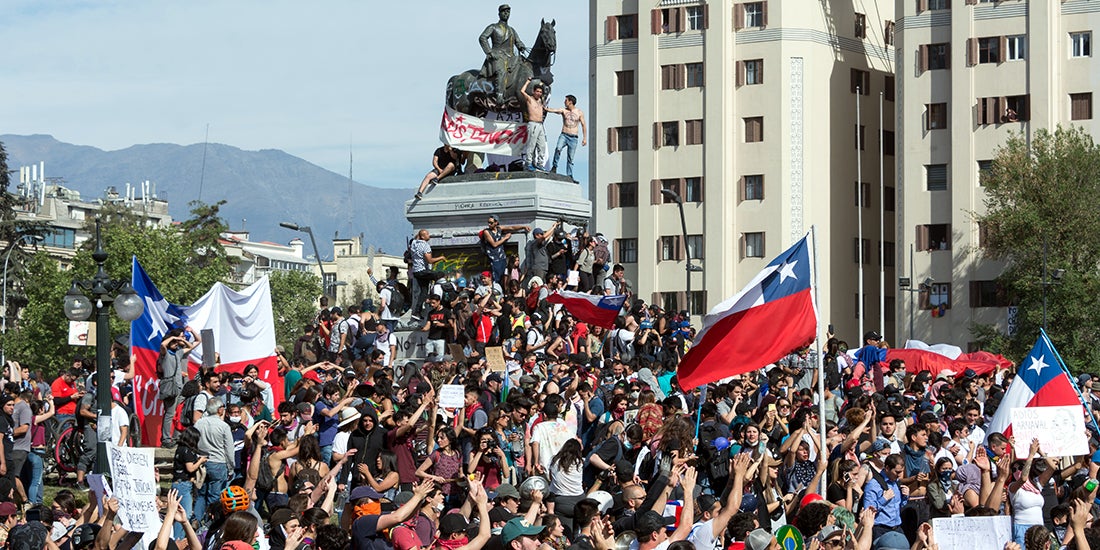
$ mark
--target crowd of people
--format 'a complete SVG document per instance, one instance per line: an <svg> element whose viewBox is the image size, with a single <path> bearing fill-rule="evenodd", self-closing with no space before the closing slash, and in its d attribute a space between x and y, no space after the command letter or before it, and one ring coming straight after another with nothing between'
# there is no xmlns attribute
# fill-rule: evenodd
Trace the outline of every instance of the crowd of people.
<svg viewBox="0 0 1100 550"><path fill-rule="evenodd" d="M829 334L820 363L811 348L796 349L777 363L700 388L680 388L675 371L695 333L685 312L668 312L632 295L611 329L588 325L545 297L560 289L621 295L630 289L620 266L589 266L586 278L569 274L583 266L569 240L593 250L602 244L597 236L534 230L549 261L522 263L488 254L505 239L494 216L486 249L491 269L468 278L417 277L434 263L429 245L411 250L412 300L394 285L395 269L378 282L381 301L322 308L289 354L278 348L280 384L265 384L254 365L237 372L203 371L191 380L179 369L199 337L187 326L167 333L158 362L162 401L169 412L162 443L174 453L169 490L158 500L163 519L154 548L315 550L418 549L687 549L779 550L778 530L791 524L814 550L937 550L933 518L1009 516L1013 529L1006 550L1099 547L1100 527L1093 529L1099 454L1057 459L1046 456L1036 440L1018 456L1009 437L984 430L1016 373L1010 368L987 373L913 372L901 361L884 362L886 342L872 330L854 347ZM40 377L21 370L0 397L4 452L0 457L0 537L10 548L130 548L142 537L117 525L117 501L91 497L83 480L92 463L81 459L78 484L43 506L41 476L33 476L41 426L50 416L79 418L95 441L92 381L82 363L47 387ZM402 317L427 332L426 361L401 364L390 336ZM464 395L461 407L442 406L441 393L458 385ZM1091 402L1100 403L1100 389L1086 374L1078 380ZM495 371L485 353L501 347L505 368ZM564 265L554 265L557 241L571 254ZM1091 451L1100 450L1100 434L1090 433ZM124 385L130 373L122 366L116 379Z"/></svg>

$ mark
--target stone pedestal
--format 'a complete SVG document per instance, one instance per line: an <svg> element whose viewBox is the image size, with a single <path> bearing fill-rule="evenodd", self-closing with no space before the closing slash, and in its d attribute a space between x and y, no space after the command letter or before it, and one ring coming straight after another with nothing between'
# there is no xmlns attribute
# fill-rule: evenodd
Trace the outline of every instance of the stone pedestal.
<svg viewBox="0 0 1100 550"><path fill-rule="evenodd" d="M479 244L478 232L487 227L488 215L498 215L502 226L519 225L548 229L554 221L563 217L566 231L587 223L591 215L591 202L585 198L581 186L562 175L537 172L502 172L473 174L451 177L430 188L421 200L406 201L406 216L415 230L426 229L430 232L433 254L443 254L448 260L437 265L436 270L453 271L465 275L486 270L487 262ZM505 246L509 254L518 254L522 262L524 248L531 235L516 233Z"/></svg>

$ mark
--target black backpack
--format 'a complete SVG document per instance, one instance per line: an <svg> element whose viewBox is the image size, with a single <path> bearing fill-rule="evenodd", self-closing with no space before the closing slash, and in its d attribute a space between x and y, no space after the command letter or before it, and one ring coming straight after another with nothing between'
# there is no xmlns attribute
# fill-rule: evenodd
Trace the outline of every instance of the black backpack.
<svg viewBox="0 0 1100 550"><path fill-rule="evenodd" d="M701 425L699 436L699 443L697 453L700 462L704 463L703 472L711 482L712 489L716 486L714 482L727 479L729 475L730 459L728 450L719 451L714 444L714 440L720 436L717 428L712 422Z"/></svg>
<svg viewBox="0 0 1100 550"><path fill-rule="evenodd" d="M458 289L454 282L446 281L441 283L442 301L445 306L449 307L451 303L457 299L458 295Z"/></svg>
<svg viewBox="0 0 1100 550"><path fill-rule="evenodd" d="M193 414L198 395L201 393L198 379L192 379L185 383L181 391L180 397L184 399L184 403L179 416L180 425L186 428L194 425L194 418Z"/></svg>
<svg viewBox="0 0 1100 550"><path fill-rule="evenodd" d="M261 453L258 477L256 481L256 488L261 491L266 491L270 492L275 486L275 477L271 470L269 459L273 451L269 449Z"/></svg>
<svg viewBox="0 0 1100 550"><path fill-rule="evenodd" d="M390 290L390 300L386 307L394 316L401 317L408 309L407 302L404 294L401 289L397 288L400 283L388 283L383 287Z"/></svg>

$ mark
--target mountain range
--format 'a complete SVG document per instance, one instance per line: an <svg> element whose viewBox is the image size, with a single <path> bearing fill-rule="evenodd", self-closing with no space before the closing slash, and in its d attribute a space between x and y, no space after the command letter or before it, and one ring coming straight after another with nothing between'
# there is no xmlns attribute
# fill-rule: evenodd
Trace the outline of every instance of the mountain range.
<svg viewBox="0 0 1100 550"><path fill-rule="evenodd" d="M280 150L272 149L248 151L228 145L212 143L205 145L143 144L112 151L61 142L49 135L0 135L9 156L8 170L15 170L11 192L18 183L18 167L44 161L47 179L61 178L60 184L81 194L85 201L103 197L110 186L123 193L127 183L138 185L147 179L155 184L156 196L169 202L169 211L173 219L180 220L190 217L189 202L200 199L207 204L225 200L220 212L232 230L249 230L251 240L286 243L300 235L306 242L307 255L310 250L308 237L278 226L281 221L312 227L322 258L332 257L332 238L363 234L363 244L391 254L401 254L412 228L404 216L404 201L410 197L410 190L381 188L363 185Z"/></svg>

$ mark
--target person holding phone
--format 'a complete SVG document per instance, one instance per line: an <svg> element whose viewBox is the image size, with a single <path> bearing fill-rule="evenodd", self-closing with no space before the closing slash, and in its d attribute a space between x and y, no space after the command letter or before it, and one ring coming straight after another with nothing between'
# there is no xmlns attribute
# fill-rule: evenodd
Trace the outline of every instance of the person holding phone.
<svg viewBox="0 0 1100 550"><path fill-rule="evenodd" d="M193 425L180 434L174 456L172 488L176 490L180 498L180 505L184 511L189 521L193 521L194 483L200 469L208 461L209 457L198 453L198 445L200 433ZM179 523L174 528L174 539L179 540L185 536L183 528Z"/></svg>

